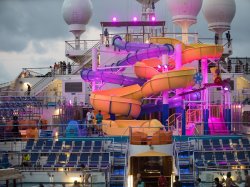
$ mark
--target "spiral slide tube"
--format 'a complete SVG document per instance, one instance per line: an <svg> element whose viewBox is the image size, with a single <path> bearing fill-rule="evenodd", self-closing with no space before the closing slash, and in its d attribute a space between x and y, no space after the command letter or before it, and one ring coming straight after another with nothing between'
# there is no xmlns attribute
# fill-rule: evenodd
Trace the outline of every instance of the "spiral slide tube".
<svg viewBox="0 0 250 187"><path fill-rule="evenodd" d="M143 85L146 81L146 80L138 78L130 77L122 75L113 74L109 72L103 71L95 71L95 72L90 69L83 69L81 72L81 76L83 80L91 82L94 81L103 81L103 82L116 84L124 86L129 86L135 84Z"/></svg>
<svg viewBox="0 0 250 187"><path fill-rule="evenodd" d="M147 49L159 46L155 44L140 43L126 42L124 42L121 37L122 36L117 35L113 37L113 41L112 44L116 47L121 50L124 50L128 52L133 51L135 51L143 49Z"/></svg>
<svg viewBox="0 0 250 187"><path fill-rule="evenodd" d="M173 45L169 44L160 45L154 44L139 43L125 42L121 40L123 39L119 36L114 36L113 41L113 45L118 48L122 50L131 51L135 51L135 53L129 53L125 58L121 60L116 63L116 66L119 66L134 65L136 62L151 58L163 56L161 55L166 54L171 55L174 53L174 49Z"/></svg>
<svg viewBox="0 0 250 187"><path fill-rule="evenodd" d="M157 103L152 103L143 105L141 111L140 116L144 114L146 114L154 112L158 112L162 110L161 104L162 106L162 101L158 101ZM175 96L169 99L169 108L176 108L183 105L183 97L177 96ZM200 92L194 92L188 95L185 95L185 99L187 100L196 101L201 99L201 95Z"/></svg>

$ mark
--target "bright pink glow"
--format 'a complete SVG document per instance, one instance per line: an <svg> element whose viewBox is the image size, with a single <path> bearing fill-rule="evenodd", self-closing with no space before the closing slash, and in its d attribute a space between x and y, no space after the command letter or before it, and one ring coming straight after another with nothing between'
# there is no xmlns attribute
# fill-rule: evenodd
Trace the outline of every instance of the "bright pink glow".
<svg viewBox="0 0 250 187"><path fill-rule="evenodd" d="M161 69L161 65L158 65L157 68L160 69Z"/></svg>
<svg viewBox="0 0 250 187"><path fill-rule="evenodd" d="M133 17L133 21L137 21L137 17Z"/></svg>
<svg viewBox="0 0 250 187"><path fill-rule="evenodd" d="M116 16L115 18L114 16L112 19L113 22L116 22L117 20Z"/></svg>
<svg viewBox="0 0 250 187"><path fill-rule="evenodd" d="M224 121L222 118L210 117L208 121L209 123L210 134L212 135L217 134L229 134L228 130Z"/></svg>
<svg viewBox="0 0 250 187"><path fill-rule="evenodd" d="M224 90L227 91L230 89L228 87L224 87Z"/></svg>
<svg viewBox="0 0 250 187"><path fill-rule="evenodd" d="M151 19L153 21L157 20L156 19L154 15Z"/></svg>
<svg viewBox="0 0 250 187"><path fill-rule="evenodd" d="M169 67L166 65L164 65L164 68L167 69Z"/></svg>

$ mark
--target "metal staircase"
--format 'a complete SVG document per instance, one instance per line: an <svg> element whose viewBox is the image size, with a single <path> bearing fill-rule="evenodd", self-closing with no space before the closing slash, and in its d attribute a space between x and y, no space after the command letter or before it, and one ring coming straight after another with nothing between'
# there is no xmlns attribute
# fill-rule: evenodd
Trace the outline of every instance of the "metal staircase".
<svg viewBox="0 0 250 187"><path fill-rule="evenodd" d="M31 90L30 95L36 96L46 88L53 83L53 82L55 78L54 76L50 77L43 77L42 79L32 86ZM26 94L27 96L27 91Z"/></svg>
<svg viewBox="0 0 250 187"><path fill-rule="evenodd" d="M74 75L78 73L82 68L89 68L91 67L92 57L92 49L95 48L99 48L100 46L100 42L98 42L95 44L89 49L80 56L74 56L76 57L72 60L75 62L72 63L72 67L74 67L71 74Z"/></svg>
<svg viewBox="0 0 250 187"><path fill-rule="evenodd" d="M193 155L194 145L191 144L191 142L185 141L181 141L179 142L175 142L175 150L176 166L178 170L179 178L180 176L180 181L182 182L183 186L193 186L194 184L195 179L193 169L193 163L192 159Z"/></svg>
<svg viewBox="0 0 250 187"><path fill-rule="evenodd" d="M8 82L0 84L0 95L3 96L8 96L8 92L13 91L14 91L14 87L15 83L14 81L9 81L11 82Z"/></svg>
<svg viewBox="0 0 250 187"><path fill-rule="evenodd" d="M182 131L182 114L180 113L175 113L170 116L169 117L166 122L167 122L168 130L171 130L173 133L173 135L181 135Z"/></svg>
<svg viewBox="0 0 250 187"><path fill-rule="evenodd" d="M73 63L71 64L72 68L73 66L71 74L74 75L78 73L83 67L91 67L92 57L92 50L93 48L97 48L100 46L100 42L97 42L89 49L84 52L84 54L80 56L76 56ZM44 77L34 85L32 86L30 95L36 96L53 83L53 82L57 77L62 75L52 75L52 73L51 72L51 76ZM26 94L27 96L27 91Z"/></svg>
<svg viewBox="0 0 250 187"><path fill-rule="evenodd" d="M128 142L114 142L114 143L110 145L109 150L112 154L113 152L113 162L111 170L110 179L110 187L125 187L126 181L125 183L126 177L127 159Z"/></svg>
<svg viewBox="0 0 250 187"><path fill-rule="evenodd" d="M10 92L14 92L16 91L15 89L17 80L21 77L22 72L20 73L19 73L17 77L12 81L0 84L0 96L8 96ZM13 94L14 93L10 94L13 95Z"/></svg>

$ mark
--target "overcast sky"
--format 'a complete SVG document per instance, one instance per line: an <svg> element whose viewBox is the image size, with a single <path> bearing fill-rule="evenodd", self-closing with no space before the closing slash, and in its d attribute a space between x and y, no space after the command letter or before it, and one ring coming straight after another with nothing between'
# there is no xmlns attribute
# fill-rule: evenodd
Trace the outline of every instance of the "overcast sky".
<svg viewBox="0 0 250 187"><path fill-rule="evenodd" d="M73 35L68 32L68 27L62 18L61 9L64 0L0 0L0 83L13 80L19 74L23 67L48 67L57 61L63 60L67 60L64 55L65 45L64 40L73 40ZM115 14L119 20L125 20L130 19L134 16L140 17L141 6L134 0L92 0L94 10L93 15L87 27L87 31L83 34L81 39L99 39L100 29L99 21L110 21ZM231 26L231 33L233 40L234 56L243 57L249 56L250 48L250 12L250 0L236 0L236 14ZM170 15L166 8L166 0L161 0L156 5L156 16L158 20L163 20L167 21L167 25L169 32L173 32L173 26ZM198 17L198 23L191 27L191 31L198 31L200 37L213 37L213 33L207 30L207 23L204 18L201 11Z"/></svg>

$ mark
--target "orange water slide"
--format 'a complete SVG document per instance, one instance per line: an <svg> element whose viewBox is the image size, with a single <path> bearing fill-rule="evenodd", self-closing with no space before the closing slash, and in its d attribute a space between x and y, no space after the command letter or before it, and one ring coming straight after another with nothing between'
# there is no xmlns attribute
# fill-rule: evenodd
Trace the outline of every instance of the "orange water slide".
<svg viewBox="0 0 250 187"><path fill-rule="evenodd" d="M151 95L156 95L163 91L181 88L183 88L194 85L193 78L196 72L196 68L183 68L179 70L175 70L162 73L156 70L157 65L161 64L161 60L157 58L150 59L146 59L141 62L137 62L134 66L134 70L137 77L142 78L149 79L143 86L135 85L124 87L105 90L96 91L91 94L90 100L93 107L97 110L101 110L106 113L110 113L127 116L131 116L135 119L140 114L141 108L141 101L140 101L142 97L147 97ZM180 43L182 46L182 63L184 64L192 62L192 61L206 58L220 58L223 52L223 47L219 45L198 44L186 45L179 41L175 39L167 38L151 38L150 41L152 43L163 44L167 43L175 45ZM106 130L108 132L113 128L121 128L119 124L112 122L106 121L105 124L109 124ZM125 127L121 127L124 129L117 129L117 134L119 130L121 135L124 131ZM139 121L137 122L133 120L133 124L140 126L141 122ZM170 64L175 65L174 60L170 60ZM126 121L126 122L129 127L130 122ZM158 123L154 123L158 127Z"/></svg>
<svg viewBox="0 0 250 187"><path fill-rule="evenodd" d="M182 63L183 65L189 63L190 63L195 60L206 59L217 59L221 57L223 53L223 47L222 45L204 44L196 43L187 45L180 41L176 39L172 38L157 37L153 37L151 38L150 39L150 43L159 44L164 44L168 43L174 45L181 44L182 48ZM173 59L172 58L169 62L169 63L173 68L175 65L175 63Z"/></svg>
<svg viewBox="0 0 250 187"><path fill-rule="evenodd" d="M166 72L164 73L159 73L155 75L150 79L141 87L138 85L133 85L131 86L106 90L96 91L92 93L90 98L91 104L96 110L100 110L104 112L123 115L131 116L135 118L139 116L141 108L141 104L140 100L142 97L146 97L152 95L156 95L163 91L175 89L179 88L183 88L194 85L193 77L196 72L196 68L184 68L184 69ZM137 71L141 71L138 68Z"/></svg>

